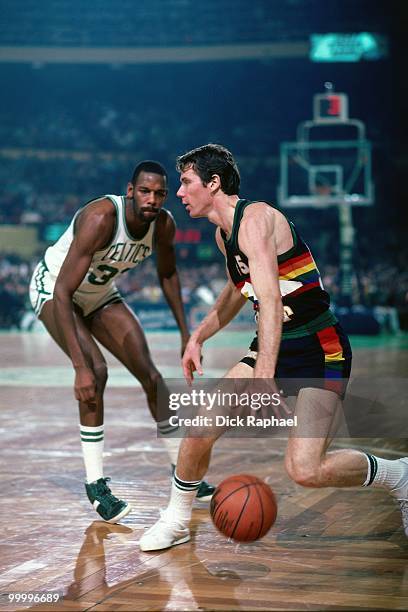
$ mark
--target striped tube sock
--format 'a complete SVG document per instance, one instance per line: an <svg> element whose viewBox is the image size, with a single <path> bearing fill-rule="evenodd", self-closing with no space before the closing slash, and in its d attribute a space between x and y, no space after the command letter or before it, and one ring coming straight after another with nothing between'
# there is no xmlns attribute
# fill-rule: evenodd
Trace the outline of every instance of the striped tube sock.
<svg viewBox="0 0 408 612"><path fill-rule="evenodd" d="M177 465L177 460L179 447L181 440L179 436L179 425L170 425L169 420L170 419L166 419L157 423L158 432L159 436L163 443L165 447L172 465ZM173 421L175 420L173 417Z"/></svg>
<svg viewBox="0 0 408 612"><path fill-rule="evenodd" d="M192 505L196 495L197 490L200 484L200 480L196 481L186 481L179 478L175 472L173 477L172 484L170 501L166 513L169 519L178 523L188 524L191 518L192 509Z"/></svg>
<svg viewBox="0 0 408 612"><path fill-rule="evenodd" d="M86 471L86 479L88 484L97 480L103 477L103 460L104 438L104 425L93 427L85 426L80 423L80 433L83 457Z"/></svg>
<svg viewBox="0 0 408 612"><path fill-rule="evenodd" d="M399 460L388 460L365 453L368 461L368 471L366 480L362 486L368 486L381 487L389 489L394 489L398 488L400 482L403 478L405 473L405 465Z"/></svg>

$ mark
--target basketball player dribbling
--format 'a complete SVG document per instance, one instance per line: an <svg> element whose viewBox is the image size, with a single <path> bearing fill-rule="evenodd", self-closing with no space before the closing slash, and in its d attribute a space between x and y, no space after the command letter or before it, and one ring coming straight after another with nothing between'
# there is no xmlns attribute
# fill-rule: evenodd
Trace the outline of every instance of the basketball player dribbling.
<svg viewBox="0 0 408 612"><path fill-rule="evenodd" d="M315 379L309 384L305 383L298 392L295 411L300 421L308 423L312 415L325 415L320 424L319 435L300 436L290 432L284 463L288 474L296 483L308 487L337 487L366 486L383 487L399 502L405 531L408 536L408 457L395 460L386 460L355 449L329 451L332 425L331 414L335 418L350 375L352 354L348 338L330 310L330 300L322 285L319 272L307 246L293 225L284 214L268 202L247 200L239 197L240 178L238 168L232 154L221 145L209 144L193 150L178 158L181 185L177 193L192 218L205 217L217 226L216 241L226 259L228 278L226 285L208 314L191 336L182 359L184 375L188 383L192 383L194 372L202 376L201 353L203 343L230 322L248 298L253 302L257 317L257 333L246 356L226 374L226 378L245 379ZM158 550L190 540L189 524L193 499L208 466L211 448L221 433L206 437L187 437L181 443L169 503L157 522L143 534L139 544L143 551Z"/></svg>
<svg viewBox="0 0 408 612"><path fill-rule="evenodd" d="M81 443L86 472L86 490L88 498L100 516L108 522L115 523L131 511L130 504L112 495L103 471L104 425L104 391L107 380L107 363L95 339L113 354L140 382L146 395L150 412L156 421L157 385L162 378L152 360L143 330L137 317L124 302L114 282L117 277L140 264L156 250L158 279L180 330L182 354L189 337L181 296L174 249L175 225L172 215L163 206L167 196L167 173L160 163L144 160L135 168L125 196L107 195L89 202L76 213L69 227L56 243L48 248L33 274L30 286L30 297L33 308L51 336L70 358L75 371L75 396L79 403ZM178 427L171 427L167 418L158 422L158 429L174 466L180 441L173 436ZM206 500L211 497L214 487L204 482L196 497Z"/></svg>

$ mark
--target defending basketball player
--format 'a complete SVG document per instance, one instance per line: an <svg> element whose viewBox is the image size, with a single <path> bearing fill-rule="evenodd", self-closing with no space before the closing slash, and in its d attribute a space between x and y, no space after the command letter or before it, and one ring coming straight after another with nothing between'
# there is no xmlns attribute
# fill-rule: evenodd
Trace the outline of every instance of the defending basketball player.
<svg viewBox="0 0 408 612"><path fill-rule="evenodd" d="M233 156L223 146L210 144L190 151L178 159L181 185L177 194L192 218L206 217L217 226L216 241L226 258L228 277L227 283L210 312L190 337L182 361L185 378L191 384L195 372L202 376L201 354L203 343L230 322L249 298L256 309L257 333L247 354L225 376L229 378L280 379L291 378L320 380L322 385L306 384L298 391L295 412L304 424L314 415L321 415L318 438L312 428L308 435L298 436L292 433L288 441L285 463L288 474L296 483L308 487L326 487L373 486L386 488L399 503L405 531L408 536L408 457L389 461L354 449L328 451L332 433L332 421L336 416L351 370L351 348L347 337L331 311L329 297L323 288L318 270L307 246L293 225L282 212L267 202L239 198L240 175ZM168 507L162 512L159 521L144 533L140 541L141 550L157 550L188 541L192 501L208 466L211 450L217 435L206 437L192 437L184 439L181 444Z"/></svg>
<svg viewBox="0 0 408 612"><path fill-rule="evenodd" d="M43 258L34 271L30 287L30 297L33 308L51 336L70 358L75 371L75 396L79 403L81 443L86 472L86 491L90 502L105 521L116 522L130 512L130 505L112 494L103 472L104 422L104 391L107 380L107 363L95 340L111 352L140 382L145 392L150 412L156 421L156 388L161 376L152 360L143 330L137 317L124 302L115 284L115 278L142 263L156 249L158 279L166 299L176 319L181 335L181 350L183 354L189 336L181 296L174 249L175 223L170 212L162 208L167 196L167 173L160 163L145 160L135 168L132 179L128 184L126 196L108 195L91 201L78 211L67 230L54 245L47 249ZM173 465L176 461L179 441L173 437L176 427L170 427L166 418L157 424ZM211 498L214 488L204 482L196 497L203 499Z"/></svg>

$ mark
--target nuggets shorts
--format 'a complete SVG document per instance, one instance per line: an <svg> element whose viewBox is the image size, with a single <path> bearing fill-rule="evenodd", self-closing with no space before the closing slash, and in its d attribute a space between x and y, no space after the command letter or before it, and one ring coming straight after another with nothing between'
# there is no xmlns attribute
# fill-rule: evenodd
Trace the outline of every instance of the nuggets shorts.
<svg viewBox="0 0 408 612"><path fill-rule="evenodd" d="M278 356L275 377L288 395L295 395L300 389L308 386L322 388L333 391L343 398L351 372L352 352L349 340L339 322L313 334L297 338L282 339ZM256 336L251 343L248 354L240 361L255 368L258 347L258 337Z"/></svg>

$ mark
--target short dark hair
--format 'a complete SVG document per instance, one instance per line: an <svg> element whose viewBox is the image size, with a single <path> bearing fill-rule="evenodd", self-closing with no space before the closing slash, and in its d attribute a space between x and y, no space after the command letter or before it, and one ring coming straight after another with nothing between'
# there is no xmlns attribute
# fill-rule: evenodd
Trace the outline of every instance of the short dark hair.
<svg viewBox="0 0 408 612"><path fill-rule="evenodd" d="M221 145L210 143L194 149L182 155L177 158L176 167L179 172L183 172L190 167L199 175L204 185L208 184L214 174L219 175L223 192L228 195L234 195L239 193L240 183L240 174L236 163L230 151Z"/></svg>
<svg viewBox="0 0 408 612"><path fill-rule="evenodd" d="M131 181L132 185L135 185L139 175L142 172L148 172L164 176L167 181L168 176L166 171L162 164L158 162L151 160L146 160L139 163L135 168L133 172Z"/></svg>

